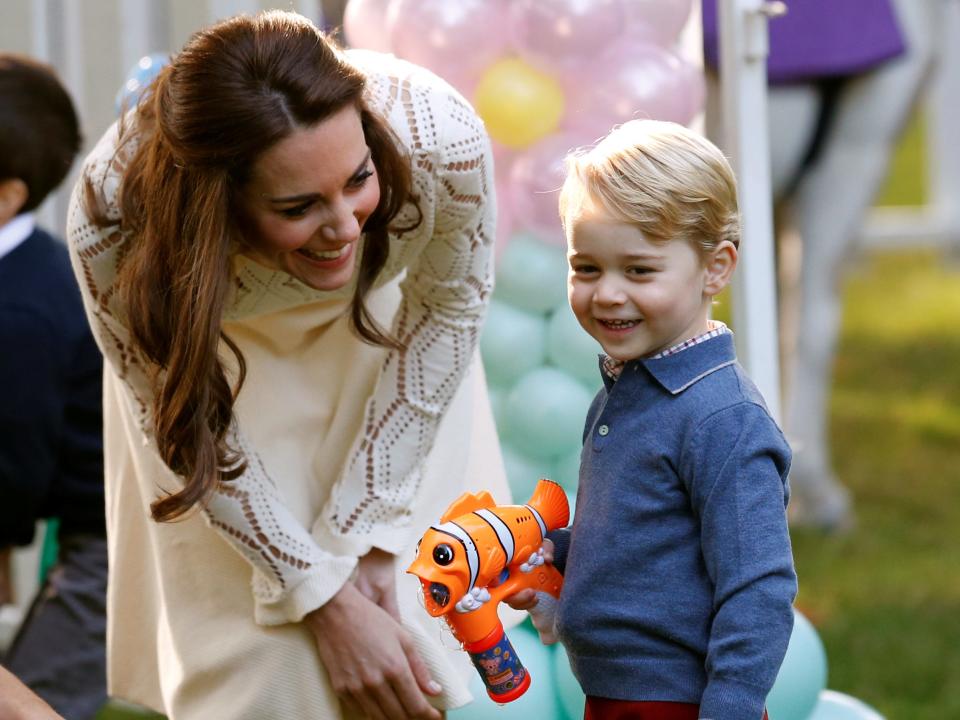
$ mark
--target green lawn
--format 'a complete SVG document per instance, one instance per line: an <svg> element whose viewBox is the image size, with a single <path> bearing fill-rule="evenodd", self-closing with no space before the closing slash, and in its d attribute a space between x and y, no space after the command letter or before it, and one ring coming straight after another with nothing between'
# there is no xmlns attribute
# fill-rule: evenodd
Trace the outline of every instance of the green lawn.
<svg viewBox="0 0 960 720"><path fill-rule="evenodd" d="M793 532L800 589L798 604L819 629L829 658L829 686L867 701L890 719L929 720L960 717L960 431L960 269L933 251L885 253L869 257L845 286L842 336L836 363L830 429L833 457L839 477L854 493L858 523L854 532L841 538L797 530Z"/></svg>

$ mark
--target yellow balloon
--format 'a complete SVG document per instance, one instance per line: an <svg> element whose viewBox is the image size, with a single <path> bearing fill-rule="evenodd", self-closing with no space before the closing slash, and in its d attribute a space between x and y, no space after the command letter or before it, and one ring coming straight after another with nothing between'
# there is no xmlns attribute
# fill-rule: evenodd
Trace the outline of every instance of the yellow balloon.
<svg viewBox="0 0 960 720"><path fill-rule="evenodd" d="M561 87L555 79L517 58L506 58L491 65L481 78L474 94L474 106L483 119L492 139L507 146L515 148L524 147L553 132L557 127L564 111L564 95Z"/></svg>

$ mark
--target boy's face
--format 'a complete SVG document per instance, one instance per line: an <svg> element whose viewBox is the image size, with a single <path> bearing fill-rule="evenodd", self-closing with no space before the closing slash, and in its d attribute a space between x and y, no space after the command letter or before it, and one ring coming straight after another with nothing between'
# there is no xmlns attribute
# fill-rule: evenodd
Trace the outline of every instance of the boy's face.
<svg viewBox="0 0 960 720"><path fill-rule="evenodd" d="M567 224L568 254L568 294L571 307L582 327L600 343L606 353L614 359L625 361L652 355L707 331L710 299L715 292L711 280L711 274L696 248L689 241L652 242L634 225L614 219L601 212L585 210Z"/></svg>

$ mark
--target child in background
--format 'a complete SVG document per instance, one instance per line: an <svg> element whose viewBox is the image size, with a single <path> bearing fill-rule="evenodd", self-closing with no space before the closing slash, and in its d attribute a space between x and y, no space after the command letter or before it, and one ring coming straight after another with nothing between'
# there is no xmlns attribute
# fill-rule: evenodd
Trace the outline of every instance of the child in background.
<svg viewBox="0 0 960 720"><path fill-rule="evenodd" d="M546 643L557 633L587 698L585 718L760 720L791 635L796 582L786 518L790 449L757 390L736 360L732 335L725 325L708 318L712 299L727 286L738 260L739 228L736 183L729 164L717 148L702 137L677 124L643 120L620 125L589 152L571 155L559 205L568 243L570 305L582 327L602 345L601 373L604 385L593 402L586 422L575 517L571 528L552 533L554 562L566 575L554 621L534 615ZM529 592L513 600L515 607L534 604Z"/></svg>
<svg viewBox="0 0 960 720"><path fill-rule="evenodd" d="M37 226L33 212L65 178L81 145L78 119L69 95L50 67L23 56L0 52L0 388L0 564L13 546L30 544L38 518L59 518L58 557L3 659L4 666L59 713L71 720L92 719L106 699L105 647L107 562L102 443L102 360L88 325L65 244ZM31 717L47 717L38 710Z"/></svg>

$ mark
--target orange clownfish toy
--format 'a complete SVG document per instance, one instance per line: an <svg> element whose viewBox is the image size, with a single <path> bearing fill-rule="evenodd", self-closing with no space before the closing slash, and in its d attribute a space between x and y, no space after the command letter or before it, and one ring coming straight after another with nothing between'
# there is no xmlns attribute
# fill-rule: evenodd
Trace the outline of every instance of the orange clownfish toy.
<svg viewBox="0 0 960 720"><path fill-rule="evenodd" d="M563 583L561 574L543 559L542 542L548 531L565 527L569 520L569 505L563 488L552 480L540 479L528 504L497 506L489 492L462 495L449 506L437 525L430 526L418 545L416 558L407 571L418 576L423 587L425 608L432 617L444 616L454 634L470 655L487 688L488 694L499 703L508 702L522 695L530 683L529 673L519 662L498 618L497 607L504 598L528 587L557 598Z"/></svg>

